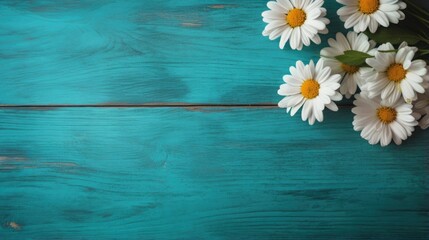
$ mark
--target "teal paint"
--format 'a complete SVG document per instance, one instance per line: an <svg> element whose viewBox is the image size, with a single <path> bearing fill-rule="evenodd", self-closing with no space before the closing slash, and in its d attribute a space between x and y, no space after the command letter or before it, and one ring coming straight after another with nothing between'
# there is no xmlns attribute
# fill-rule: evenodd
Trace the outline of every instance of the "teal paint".
<svg viewBox="0 0 429 240"><path fill-rule="evenodd" d="M328 113L324 123L310 126L276 108L205 108L195 107L159 108L58 108L37 106L33 108L0 108L0 239L14 240L37 239L350 239L429 239L428 173L429 157L427 132L418 131L401 146L371 146L352 130L350 107L344 107L337 113ZM266 9L266 1L247 0L211 1L191 0L169 1L23 1L4 0L0 2L0 105L100 104L177 103L184 105L193 103L224 104L276 103L280 98L276 93L282 76L297 59L316 59L321 46L313 46L301 52L278 49L278 42L260 36L264 25L259 14ZM334 16L338 5L332 0L326 0L326 7L333 22L329 27L332 33L342 29L342 23Z"/></svg>
<svg viewBox="0 0 429 240"><path fill-rule="evenodd" d="M298 59L308 60L317 59L321 46L314 45L305 51L279 50L277 41L271 41L261 35L264 25L261 14L266 8L266 1L252 0L212 1L189 0L181 1L66 1L0 1L0 69L1 75L0 104L80 104L177 102L200 103L257 103L276 102L280 99L276 93L283 76ZM330 0L325 4L334 22L328 27L334 33L343 27L335 13L339 6Z"/></svg>
<svg viewBox="0 0 429 240"><path fill-rule="evenodd" d="M350 108L344 108L338 113L327 113L326 123L310 127L298 118L287 117L278 109L235 109L119 108L73 108L41 111L37 110L0 110L0 175L1 193L0 198L1 220L4 224L15 222L23 227L18 231L6 226L0 229L1 239L369 239L427 239L428 235L428 138L420 131L403 145L384 148L369 145L352 130Z"/></svg>

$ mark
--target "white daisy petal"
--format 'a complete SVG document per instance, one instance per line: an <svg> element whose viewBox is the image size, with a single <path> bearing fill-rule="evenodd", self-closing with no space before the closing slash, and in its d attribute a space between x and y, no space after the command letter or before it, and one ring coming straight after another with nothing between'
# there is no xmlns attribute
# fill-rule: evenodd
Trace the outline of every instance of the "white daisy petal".
<svg viewBox="0 0 429 240"><path fill-rule="evenodd" d="M389 21L387 17L384 13L385 12L379 11L378 11L374 13L373 16L377 21L378 23L384 27L388 27L389 25Z"/></svg>
<svg viewBox="0 0 429 240"><path fill-rule="evenodd" d="M327 108L331 110L332 111L338 111L338 106L334 103L336 102L332 102L328 104L327 103L326 108Z"/></svg>
<svg viewBox="0 0 429 240"><path fill-rule="evenodd" d="M328 32L326 26L329 22L329 19L325 18L326 13L326 9L322 7L324 0L277 0L268 2L267 5L270 10L265 11L262 13L263 21L267 23L267 25L262 32L263 36L268 36L270 40L274 40L280 37L279 48L283 49L288 41L291 49L301 50L305 44L305 46L309 46L313 42L320 45L321 41L319 34L325 34Z"/></svg>
<svg viewBox="0 0 429 240"><path fill-rule="evenodd" d="M358 12L356 12L352 14L345 22L345 28L347 28L347 29L357 25L359 22L359 20L362 15L362 13Z"/></svg>
<svg viewBox="0 0 429 240"><path fill-rule="evenodd" d="M311 101L305 101L302 112L302 119L303 121L307 121L307 120L312 113L312 105Z"/></svg>
<svg viewBox="0 0 429 240"><path fill-rule="evenodd" d="M273 11L275 11L279 13L283 13L282 12L287 10L275 1L270 1L267 3L267 7Z"/></svg>
<svg viewBox="0 0 429 240"><path fill-rule="evenodd" d="M402 98L390 105L383 105L380 96L370 100L366 94L357 94L354 103L355 107L351 110L355 114L353 124L355 131L362 131L360 135L371 144L379 144L382 146L386 146L390 144L392 140L397 144L401 144L403 140L407 139L411 135L414 130L414 126L418 124L411 111L403 111L403 109L411 109L413 105L406 103ZM378 106L375 109L374 106Z"/></svg>
<svg viewBox="0 0 429 240"><path fill-rule="evenodd" d="M407 42L403 42L399 47L397 52L391 52L387 53L382 51L394 50L394 47L389 43L381 45L378 49L379 52L376 53L374 58L367 59L367 64L374 69L374 71L364 73L368 80L364 90L368 92L369 97L381 96L381 99L386 103L392 103L397 101L401 97L408 103L415 100L418 93L423 93L428 85L423 79L426 73L427 75L426 62L422 60L412 60L415 54L416 48L407 46ZM395 89L391 87L395 85Z"/></svg>
<svg viewBox="0 0 429 240"><path fill-rule="evenodd" d="M429 91L427 91L423 94L419 94L418 97L418 98L414 105L416 113L417 113L422 116L421 117L419 122L419 126L423 129L425 129L429 128Z"/></svg>
<svg viewBox="0 0 429 240"><path fill-rule="evenodd" d="M304 98L302 98L301 101L297 102L299 103L292 107L291 113L290 111L291 116L294 116L297 112L302 106L305 102Z"/></svg>
<svg viewBox="0 0 429 240"><path fill-rule="evenodd" d="M318 106L317 104L313 104L313 113L315 117L318 122L323 122L324 118L322 110L323 112L323 109L318 109L317 106ZM320 105L323 106L324 108L324 105Z"/></svg>
<svg viewBox="0 0 429 240"><path fill-rule="evenodd" d="M286 83L281 85L278 91L278 94L285 97L277 104L281 108L286 108L288 113L292 116L296 114L298 110L302 108L301 117L303 121L307 121L311 125L315 123L315 121L321 122L324 120L323 111L326 108L336 112L338 108L334 102L341 100L342 96L337 90L340 86L338 82L341 76L337 74L331 75L331 70L323 65L323 60L319 60L316 64L312 61L307 65L300 61L297 61L296 66L291 66L290 69L291 75L286 75L282 78Z"/></svg>
<svg viewBox="0 0 429 240"><path fill-rule="evenodd" d="M407 72L412 72L420 76L422 76L426 75L427 71L426 67L425 69L426 63L426 62L422 60L415 60L414 62L413 60L410 66L407 70Z"/></svg>
<svg viewBox="0 0 429 240"><path fill-rule="evenodd" d="M282 27L280 28L273 29L269 35L269 39L272 40L273 40L279 37L279 35L280 37L284 29L284 27Z"/></svg>
<svg viewBox="0 0 429 240"><path fill-rule="evenodd" d="M342 78L340 92L348 98L349 98L356 93L358 85L360 86L367 80L362 75L359 67L350 66L342 64L341 62L335 59L338 55L342 55L346 50L352 50L370 53L373 51L372 45L369 41L368 37L363 33L358 34L354 32L349 32L346 37L343 33L336 33L336 39L328 39L329 46L321 50L320 54L325 63L331 68L333 73L341 74ZM370 61L375 61L375 64L379 64L373 59L367 59Z"/></svg>
<svg viewBox="0 0 429 240"><path fill-rule="evenodd" d="M293 8L293 6L290 2L289 0L278 0L277 2L286 9L288 9L288 10Z"/></svg>
<svg viewBox="0 0 429 240"><path fill-rule="evenodd" d="M279 43L279 47L282 49L283 49L286 43L289 39L291 35L292 31L292 28L287 27L283 32L281 36L281 39Z"/></svg>
<svg viewBox="0 0 429 240"><path fill-rule="evenodd" d="M379 25L386 27L391 23L397 24L401 20L403 20L405 16L401 10L405 8L406 4L401 0L382 0L378 1L372 0L373 1L368 0L364 1L360 0L337 0L337 2L343 5L337 12L340 18L344 23L345 28L353 28L357 32L364 32L369 28L370 32L375 33L377 30Z"/></svg>
<svg viewBox="0 0 429 240"><path fill-rule="evenodd" d="M376 20L375 19L371 17L370 19L369 28L369 29L371 33L375 33L376 32L378 28L378 24Z"/></svg>

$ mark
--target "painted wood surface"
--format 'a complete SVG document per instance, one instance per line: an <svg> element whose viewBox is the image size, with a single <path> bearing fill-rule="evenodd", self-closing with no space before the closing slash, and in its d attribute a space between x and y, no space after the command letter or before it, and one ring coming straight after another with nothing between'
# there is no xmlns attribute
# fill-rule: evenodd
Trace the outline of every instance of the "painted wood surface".
<svg viewBox="0 0 429 240"><path fill-rule="evenodd" d="M325 124L309 127L298 118L286 117L281 110L273 108L259 109L201 108L67 108L63 109L0 110L0 183L1 239L390 239L429 239L429 209L428 194L429 140L426 133L418 131L415 137L400 147L386 147L370 146L352 130L350 108L344 108L338 113L328 114Z"/></svg>
<svg viewBox="0 0 429 240"><path fill-rule="evenodd" d="M282 110L263 106L275 103L281 98L275 93L282 82L281 77L297 59L316 59L321 46L313 46L301 52L278 49L278 43L262 37L261 12L266 9L266 0L185 0L181 1L47 0L27 1L1 0L0 5L0 159L0 239L14 240L87 239L422 239L429 239L429 133L419 131L403 145L384 148L369 145L352 130L350 107L343 107L339 113L329 113L324 124L309 126L298 118L288 117ZM342 29L335 12L338 7L334 0L325 0L326 7L333 22L329 27L332 33ZM223 105L227 107L203 107L194 105ZM18 105L33 105L31 109ZM251 107L238 107L257 103Z"/></svg>
<svg viewBox="0 0 429 240"><path fill-rule="evenodd" d="M281 78L298 59L306 60L317 59L321 46L313 46L300 52L287 49L283 51L278 48L278 41L270 41L260 35L265 25L260 14L267 9L265 0L188 0L184 1L170 0L159 1L141 0L114 1L110 0L87 0L77 1L65 0L29 1L1 0L0 5L0 70L1 74L0 95L0 104L80 104L185 102L190 103L275 103L280 99L276 94L278 87L282 82ZM332 0L327 0L325 4L333 23L328 28L334 33L344 28L335 13L339 6Z"/></svg>

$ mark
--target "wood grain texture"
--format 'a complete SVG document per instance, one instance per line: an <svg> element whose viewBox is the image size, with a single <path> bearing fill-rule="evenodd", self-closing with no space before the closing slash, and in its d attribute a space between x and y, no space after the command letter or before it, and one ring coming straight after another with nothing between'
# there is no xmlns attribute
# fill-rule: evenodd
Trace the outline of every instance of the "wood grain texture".
<svg viewBox="0 0 429 240"><path fill-rule="evenodd" d="M14 240L87 239L379 239L429 239L429 140L426 133L419 131L401 147L370 146L352 130L350 108L344 108L338 113L329 113L324 124L310 127L298 118L292 118L270 105L280 99L276 92L282 76L297 59L316 59L321 46L313 46L301 52L278 49L278 42L261 37L264 25L259 14L266 9L266 0L189 0L183 1L47 0L27 1L1 0L0 8L0 239ZM335 14L338 5L333 0L325 0L332 23L329 27L332 33L343 28Z"/></svg>
<svg viewBox="0 0 429 240"><path fill-rule="evenodd" d="M0 203L1 239L257 239L429 239L429 206L428 197L429 139L426 132L417 131L414 137L400 147L392 146L385 148L370 146L352 130L350 108L341 109L339 113L329 113L324 124L310 127L298 118L287 117L280 109L236 109L120 108L73 108L42 110L0 110Z"/></svg>
<svg viewBox="0 0 429 240"><path fill-rule="evenodd" d="M298 59L306 61L317 59L321 46L313 46L300 52L287 49L283 51L278 48L278 41L270 41L261 35L264 25L260 14L267 9L265 0L188 0L184 1L170 0L160 1L138 0L119 1L107 0L84 0L80 1L64 0L28 1L4 0L0 3L0 70L1 74L0 95L0 104L43 104L166 103L178 102L197 103L276 103L281 99L277 94L278 87L282 82L281 78ZM332 33L343 30L342 25L335 13L339 6L332 0L327 0L325 4L333 23L328 26Z"/></svg>

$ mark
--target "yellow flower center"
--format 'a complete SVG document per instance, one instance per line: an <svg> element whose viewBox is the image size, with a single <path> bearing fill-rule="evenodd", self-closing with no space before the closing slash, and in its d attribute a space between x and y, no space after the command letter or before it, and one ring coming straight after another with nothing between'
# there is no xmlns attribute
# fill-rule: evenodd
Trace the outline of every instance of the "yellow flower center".
<svg viewBox="0 0 429 240"><path fill-rule="evenodd" d="M359 11L365 14L371 14L375 12L379 9L380 4L379 0L359 0Z"/></svg>
<svg viewBox="0 0 429 240"><path fill-rule="evenodd" d="M403 65L401 64L397 64L397 63L389 66L387 70L387 78L391 81L395 82L399 82L405 79L407 72L403 67Z"/></svg>
<svg viewBox="0 0 429 240"><path fill-rule="evenodd" d="M394 121L396 120L397 115L397 111L394 109L390 107L381 107L377 109L377 116L381 122L385 124L389 124Z"/></svg>
<svg viewBox="0 0 429 240"><path fill-rule="evenodd" d="M293 28L303 25L306 19L306 13L301 9L293 8L295 9L290 10L286 16L286 22Z"/></svg>
<svg viewBox="0 0 429 240"><path fill-rule="evenodd" d="M306 80L305 80L301 86L301 93L305 99L312 99L318 96L319 94L320 85L319 84L316 80L310 79Z"/></svg>
<svg viewBox="0 0 429 240"><path fill-rule="evenodd" d="M359 67L351 65L343 64L342 63L341 68L342 68L344 72L351 74L352 74L356 73L359 69Z"/></svg>

